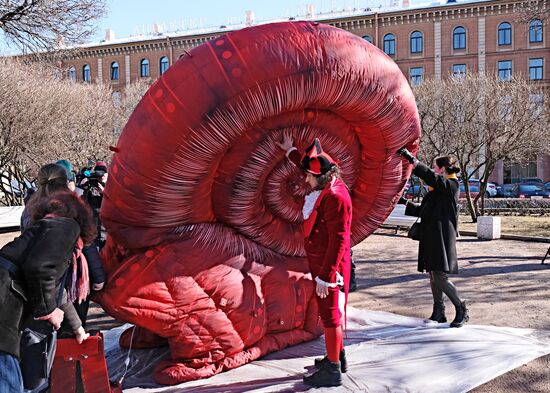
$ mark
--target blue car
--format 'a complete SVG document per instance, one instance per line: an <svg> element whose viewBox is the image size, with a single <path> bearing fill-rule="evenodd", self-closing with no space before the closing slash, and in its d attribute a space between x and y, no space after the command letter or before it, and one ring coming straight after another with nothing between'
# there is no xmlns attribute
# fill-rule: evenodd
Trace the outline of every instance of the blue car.
<svg viewBox="0 0 550 393"><path fill-rule="evenodd" d="M428 192L428 187L424 185L424 186L418 185L420 184L416 184L412 186L409 186L404 195L407 199L412 199L416 197L424 197Z"/></svg>
<svg viewBox="0 0 550 393"><path fill-rule="evenodd" d="M544 185L541 185L533 183L529 183L525 184L522 183L515 186L513 193L514 197L519 198L528 198L535 199L550 198L550 191L545 189Z"/></svg>
<svg viewBox="0 0 550 393"><path fill-rule="evenodd" d="M518 184L504 184L498 188L498 196L504 198L513 198L514 196L514 190L517 185Z"/></svg>

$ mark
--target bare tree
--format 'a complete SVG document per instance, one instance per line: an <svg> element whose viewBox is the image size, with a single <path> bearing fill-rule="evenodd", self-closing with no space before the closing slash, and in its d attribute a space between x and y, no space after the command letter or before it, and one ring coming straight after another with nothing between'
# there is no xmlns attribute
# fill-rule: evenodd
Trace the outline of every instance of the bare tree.
<svg viewBox="0 0 550 393"><path fill-rule="evenodd" d="M55 77L51 67L38 64L23 64L17 61L3 59L0 66L0 195L3 204L20 204L23 192L30 184L41 165L64 158L79 166L87 165L89 160L109 160L111 153L108 146L116 144L117 132L125 116L120 106L113 105L112 90L103 84L80 84Z"/></svg>
<svg viewBox="0 0 550 393"><path fill-rule="evenodd" d="M476 74L457 79L451 78L444 80L429 80L415 88L415 92L423 129L421 154L423 158L431 161L436 156L442 154L450 154L456 157L462 173L469 210L473 221L480 215L479 204L483 210L483 201L489 177L499 160L523 161L534 155L541 154L550 150L550 142L547 137L548 120L547 97L541 87L521 78L514 78L509 81L503 82L496 77ZM478 194L472 199L468 180L476 173L480 176L480 189Z"/></svg>
<svg viewBox="0 0 550 393"><path fill-rule="evenodd" d="M82 43L95 33L95 22L105 14L106 7L105 0L0 0L0 30L4 33L4 37L7 44L11 44L25 52L51 51L77 45Z"/></svg>
<svg viewBox="0 0 550 393"><path fill-rule="evenodd" d="M519 7L520 20L525 23L529 23L532 19L538 19L542 21L546 21L550 19L550 5L548 0L525 0Z"/></svg>
<svg viewBox="0 0 550 393"><path fill-rule="evenodd" d="M139 79L127 86L121 98L120 105L119 107L121 112L120 123L120 128L122 129L133 112L135 108L149 88L154 81L151 79Z"/></svg>

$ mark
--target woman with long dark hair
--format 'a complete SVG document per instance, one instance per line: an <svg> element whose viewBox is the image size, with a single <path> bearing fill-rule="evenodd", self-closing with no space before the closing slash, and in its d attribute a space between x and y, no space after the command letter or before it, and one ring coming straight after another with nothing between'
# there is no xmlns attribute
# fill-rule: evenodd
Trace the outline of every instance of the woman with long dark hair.
<svg viewBox="0 0 550 393"><path fill-rule="evenodd" d="M55 164L48 164L41 168L38 175L39 188L29 201L30 225L20 236L0 249L0 391L22 391L21 374L17 360L20 354L20 332L27 319L45 321L58 330L63 320L67 320L79 343L89 336L84 330L70 300L64 299L61 305L57 303L58 288L63 285L63 277L75 276L70 272L66 273L69 267L84 269L82 259L78 260L78 245L89 244L95 237L95 227L91 212L82 200L67 188L67 178L65 169ZM85 296L80 291L90 283L72 281L70 289L74 289L72 295L79 297Z"/></svg>
<svg viewBox="0 0 550 393"><path fill-rule="evenodd" d="M458 274L458 267L456 245L458 214L459 183L456 175L460 170L451 156L439 156L433 162L433 169L419 161L406 149L402 148L397 153L401 155L415 167L413 173L420 178L431 188L420 204L416 204L401 197L400 203L406 204L405 214L420 217L421 219L418 261L418 270L422 272L427 271L430 276L430 284L434 302L432 315L428 319L441 323L447 322L444 303L443 294L447 295L456 309L455 319L450 323L450 327L460 327L469 320L468 312L465 301L461 298L455 286L448 278L448 274Z"/></svg>
<svg viewBox="0 0 550 393"><path fill-rule="evenodd" d="M84 201L86 206L90 206L86 200L78 193L74 191L74 187L71 187L70 176L75 176L72 172L72 165L66 160L60 160L56 162L57 166L53 164L49 164L42 167L38 176L38 190L29 197L22 215L21 226L23 232L31 223L33 219L31 209L34 200L48 196L68 188ZM106 278L96 244L97 238L90 243L86 242L82 248L82 252L88 264L89 280L91 287L94 291L98 291L102 289ZM89 305L89 298L82 300L77 298L74 305L83 326L85 327ZM95 217L92 209L92 214L97 230L100 230ZM69 181L65 183L65 177L59 167L64 168L66 177ZM38 212L38 218L43 213Z"/></svg>

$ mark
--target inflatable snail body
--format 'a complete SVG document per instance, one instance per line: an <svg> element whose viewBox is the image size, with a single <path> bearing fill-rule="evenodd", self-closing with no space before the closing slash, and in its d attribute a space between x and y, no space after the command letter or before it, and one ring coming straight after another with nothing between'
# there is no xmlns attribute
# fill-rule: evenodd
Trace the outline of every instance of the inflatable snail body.
<svg viewBox="0 0 550 393"><path fill-rule="evenodd" d="M419 119L411 89L396 64L380 50L348 32L325 25L303 21L258 26L223 35L190 51L151 86L131 117L119 139L101 212L110 235L103 254L110 281L98 300L111 315L138 325L133 344L144 348L169 341L172 357L157 366L155 377L158 383L169 384L206 377L241 365L268 353L320 335L314 291L303 248L302 205L308 190L301 173L285 157L284 153L276 144L285 132L291 132L296 146L302 150L317 136L328 154L339 160L343 178L351 191L353 205L352 244L357 244L384 222L412 169L394 152L405 144L414 152L420 135Z"/></svg>

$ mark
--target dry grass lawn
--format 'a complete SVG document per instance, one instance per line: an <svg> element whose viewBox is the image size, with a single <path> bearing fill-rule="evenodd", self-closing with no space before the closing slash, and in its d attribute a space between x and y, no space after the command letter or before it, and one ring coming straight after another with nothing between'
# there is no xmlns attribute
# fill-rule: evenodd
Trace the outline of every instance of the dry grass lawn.
<svg viewBox="0 0 550 393"><path fill-rule="evenodd" d="M550 216L501 216L501 233L507 234L542 237L546 237L550 238ZM461 215L460 218L459 229L463 231L476 231L476 224L471 222L471 216Z"/></svg>

